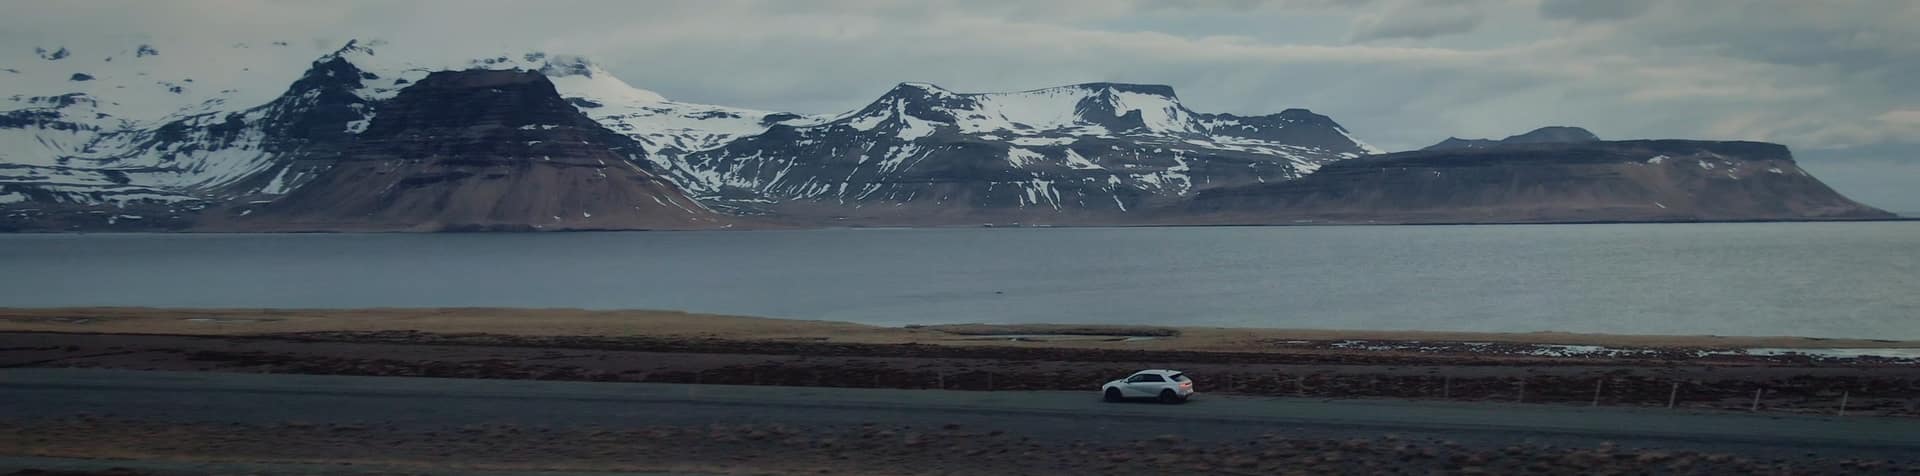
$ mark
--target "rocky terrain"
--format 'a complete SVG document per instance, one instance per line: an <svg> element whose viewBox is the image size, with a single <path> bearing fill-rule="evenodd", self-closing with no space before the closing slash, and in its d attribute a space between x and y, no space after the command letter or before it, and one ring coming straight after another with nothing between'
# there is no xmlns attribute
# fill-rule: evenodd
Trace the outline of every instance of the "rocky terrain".
<svg viewBox="0 0 1920 476"><path fill-rule="evenodd" d="M679 102L627 84L585 58L541 52L439 60L389 44L354 42L311 59L286 42L211 49L139 44L120 51L77 51L45 46L32 55L0 54L9 94L0 103L0 231L149 231L538 230L963 225L1101 225L1873 219L1888 216L1842 198L1794 165L1783 147L1677 141L1604 142L1584 129L1554 126L1500 140L1452 138L1418 152L1383 155L1329 117L1300 108L1249 116L1192 111L1167 85L1090 83L1004 93L962 93L923 83L902 83L864 107L839 115L803 115Z"/></svg>
<svg viewBox="0 0 1920 476"><path fill-rule="evenodd" d="M1300 437L1276 432L1229 440L1168 434L1068 442L952 423L917 427L855 423L827 429L774 424L584 428L489 424L425 429L399 427L390 423L334 423L228 424L158 422L86 415L0 425L0 443L18 454L48 457L133 459L164 455L171 461L225 462L210 471L144 468L140 461L116 461L109 470L65 471L27 467L10 474L24 476L93 476L192 475L225 472L308 474L319 471L359 474L447 474L488 471L534 474L544 471L654 471L681 474L986 474L1001 475L1156 474L1780 474L1912 474L1920 471L1920 463L1904 459L1829 457L1795 454L1765 456L1709 451L1625 447L1611 443L1577 446L1529 442L1503 446L1395 436L1342 439Z"/></svg>
<svg viewBox="0 0 1920 476"><path fill-rule="evenodd" d="M1208 221L1239 223L1485 223L1791 220L1892 218L1889 213L1849 200L1800 168L1786 147L1770 143L1674 140L1509 143L1477 146L1437 146L1426 150L1380 155L1335 163L1296 181L1203 191L1182 212L1207 217Z"/></svg>

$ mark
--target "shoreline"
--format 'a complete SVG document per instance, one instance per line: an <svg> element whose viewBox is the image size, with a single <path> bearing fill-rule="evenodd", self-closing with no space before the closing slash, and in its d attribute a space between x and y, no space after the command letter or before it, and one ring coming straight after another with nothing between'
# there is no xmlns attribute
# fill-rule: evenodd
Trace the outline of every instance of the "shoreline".
<svg viewBox="0 0 1920 476"><path fill-rule="evenodd" d="M962 323L894 327L831 321L709 314L656 310L598 310L555 308L446 307L314 309L96 307L55 307L47 308L0 308L0 332L33 332L176 335L235 335L334 332L412 331L432 333L481 333L521 336L677 337L740 340L810 340L829 343L971 345L988 344L1033 347L1105 348L1247 352L1270 351L1289 342L1479 343L1665 349L1687 348L1856 349L1920 349L1920 340L1770 336L1605 334L1548 331L1518 332L1257 328L1180 326Z"/></svg>
<svg viewBox="0 0 1920 476"><path fill-rule="evenodd" d="M1692 219L1658 220L1472 221L1425 221L1403 222L1345 221L1308 221L1281 223L1235 222L1201 223L1027 224L1017 223L1003 224L986 222L974 224L920 225L852 225L808 226L783 224L715 227L711 228L571 228L547 230L541 229L498 229L484 230L462 229L421 230L372 228L366 229L298 229L276 230L193 229L111 230L62 230L28 229L0 230L0 234L38 235L87 234L183 234L192 235L215 234L251 235L260 234L468 234L537 233L762 231L796 231L858 229L988 229L998 228L1021 229L1072 228L1083 229L1117 228L1310 227L1444 226L1579 225L1681 224L1805 223L1920 222L1920 216L1897 215L1889 217L1852 218L1848 217L1766 218L1720 220Z"/></svg>

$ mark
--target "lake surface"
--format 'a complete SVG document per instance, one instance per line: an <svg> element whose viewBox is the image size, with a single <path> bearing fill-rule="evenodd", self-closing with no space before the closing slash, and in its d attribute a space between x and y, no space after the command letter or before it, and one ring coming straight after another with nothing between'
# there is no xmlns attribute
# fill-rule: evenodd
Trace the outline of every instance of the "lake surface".
<svg viewBox="0 0 1920 476"><path fill-rule="evenodd" d="M1303 328L1759 335L1920 339L1920 222L1820 223L1022 229L950 229L502 234L122 235L0 235L0 306L331 307L497 306L662 309L885 324L1057 322Z"/></svg>

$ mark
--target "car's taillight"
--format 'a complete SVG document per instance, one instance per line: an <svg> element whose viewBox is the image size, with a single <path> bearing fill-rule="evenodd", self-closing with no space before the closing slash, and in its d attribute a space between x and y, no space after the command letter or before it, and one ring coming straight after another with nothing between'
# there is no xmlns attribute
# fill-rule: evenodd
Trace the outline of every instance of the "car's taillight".
<svg viewBox="0 0 1920 476"><path fill-rule="evenodd" d="M1182 382L1181 385L1183 387L1192 387L1192 382L1190 381L1186 381L1188 382Z"/></svg>

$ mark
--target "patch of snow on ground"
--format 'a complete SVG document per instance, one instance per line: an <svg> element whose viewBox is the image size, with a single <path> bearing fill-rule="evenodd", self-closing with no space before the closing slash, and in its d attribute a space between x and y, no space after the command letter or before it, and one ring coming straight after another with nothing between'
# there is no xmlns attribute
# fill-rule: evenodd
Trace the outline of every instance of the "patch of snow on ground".
<svg viewBox="0 0 1920 476"><path fill-rule="evenodd" d="M898 137L903 140L913 140L931 135L936 132L936 127L932 123L902 112L897 115L903 122L903 126L899 133Z"/></svg>
<svg viewBox="0 0 1920 476"><path fill-rule="evenodd" d="M1020 137L1014 138L1008 141L1014 144L1024 146L1057 146L1070 144L1078 139L1070 136L1065 137Z"/></svg>
<svg viewBox="0 0 1920 476"><path fill-rule="evenodd" d="M1374 155L1388 153L1383 149L1372 145L1359 139L1343 128L1335 128L1338 132L1362 150L1365 154Z"/></svg>
<svg viewBox="0 0 1920 476"><path fill-rule="evenodd" d="M1115 110L1122 114L1130 110L1139 110L1146 128L1151 131L1162 132L1205 133L1204 129L1185 109L1178 101L1172 98L1158 95L1129 92L1115 92L1116 104Z"/></svg>
<svg viewBox="0 0 1920 476"><path fill-rule="evenodd" d="M1046 159L1044 155L1034 151L1017 147L1009 147L1007 154L1007 159L1010 164L1017 168L1024 168L1030 165L1040 163Z"/></svg>
<svg viewBox="0 0 1920 476"><path fill-rule="evenodd" d="M1765 356L1784 356L1801 355L1818 358L1835 359L1853 359L1865 357L1920 360L1920 348L1864 348L1842 349L1798 348L1752 348L1743 350L1746 355Z"/></svg>
<svg viewBox="0 0 1920 476"><path fill-rule="evenodd" d="M345 129L347 133L358 134L365 132L374 116L373 114L368 114L361 119L347 122Z"/></svg>
<svg viewBox="0 0 1920 476"><path fill-rule="evenodd" d="M1068 148L1065 155L1065 163L1069 168L1081 170L1087 170L1102 169L1099 165L1080 155L1072 149Z"/></svg>

